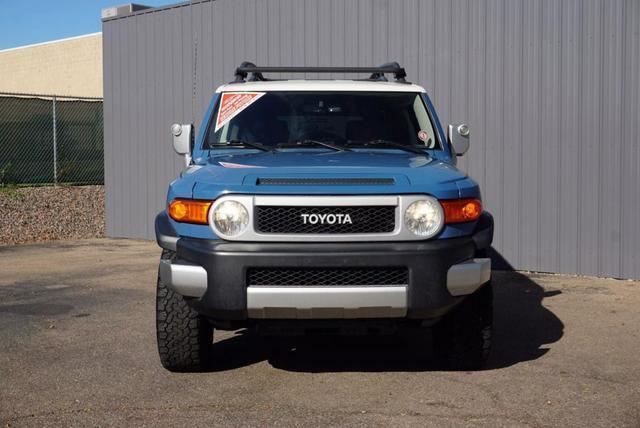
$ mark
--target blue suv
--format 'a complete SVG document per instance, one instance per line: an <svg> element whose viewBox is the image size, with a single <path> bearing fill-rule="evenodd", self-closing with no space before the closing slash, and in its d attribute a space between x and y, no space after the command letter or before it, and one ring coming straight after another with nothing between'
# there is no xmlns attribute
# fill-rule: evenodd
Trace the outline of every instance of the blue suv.
<svg viewBox="0 0 640 428"><path fill-rule="evenodd" d="M162 249L157 286L157 342L162 365L170 371L204 371L213 356L213 329L233 330L245 327L258 333L304 333L320 328L333 331L386 332L409 326L431 327L438 360L454 369L474 369L484 365L491 345L492 313L491 263L486 254L493 237L493 219L482 207L479 185L456 167L456 159L469 148L469 127L464 124L449 125L445 135L431 101L422 87L406 82L404 69L394 62L377 67L259 67L246 62L236 69L235 80L217 89L196 137L192 125L172 125L175 151L185 157L185 170L169 187L166 208L155 220L156 239ZM351 80L273 80L262 74L277 73L366 73L370 77Z"/></svg>

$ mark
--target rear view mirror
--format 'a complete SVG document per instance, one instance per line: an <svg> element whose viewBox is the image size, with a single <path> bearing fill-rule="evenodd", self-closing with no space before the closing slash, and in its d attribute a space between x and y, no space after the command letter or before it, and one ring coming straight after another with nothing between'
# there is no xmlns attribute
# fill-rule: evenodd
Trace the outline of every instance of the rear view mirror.
<svg viewBox="0 0 640 428"><path fill-rule="evenodd" d="M176 153L185 157L185 162L188 167L191 161L191 152L193 132L193 124L173 124L171 127L171 131L173 138L173 147Z"/></svg>
<svg viewBox="0 0 640 428"><path fill-rule="evenodd" d="M448 138L449 142L453 149L454 153L458 156L462 156L468 151L470 142L469 143L470 130L467 124L450 124L448 128Z"/></svg>

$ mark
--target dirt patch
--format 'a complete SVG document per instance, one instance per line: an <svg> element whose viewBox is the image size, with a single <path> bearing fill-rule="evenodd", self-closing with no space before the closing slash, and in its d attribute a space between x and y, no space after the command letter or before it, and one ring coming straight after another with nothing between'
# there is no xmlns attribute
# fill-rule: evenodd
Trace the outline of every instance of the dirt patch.
<svg viewBox="0 0 640 428"><path fill-rule="evenodd" d="M78 186L76 187L40 187L18 188L0 188L0 245L57 240L63 240L104 237L104 186Z"/></svg>

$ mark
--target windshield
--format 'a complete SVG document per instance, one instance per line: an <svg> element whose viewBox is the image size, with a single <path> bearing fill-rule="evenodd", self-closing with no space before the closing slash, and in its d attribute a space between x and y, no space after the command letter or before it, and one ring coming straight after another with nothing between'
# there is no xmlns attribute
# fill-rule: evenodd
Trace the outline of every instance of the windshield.
<svg viewBox="0 0 640 428"><path fill-rule="evenodd" d="M238 146L250 148L249 143L257 143L267 147L285 146L295 144L318 148L323 148L316 142L324 142L349 147L355 147L376 143L375 147L393 148L399 145L430 149L441 149L425 105L419 93L381 92L315 92L284 91L280 92L224 92L214 111L204 143L204 149L219 146Z"/></svg>

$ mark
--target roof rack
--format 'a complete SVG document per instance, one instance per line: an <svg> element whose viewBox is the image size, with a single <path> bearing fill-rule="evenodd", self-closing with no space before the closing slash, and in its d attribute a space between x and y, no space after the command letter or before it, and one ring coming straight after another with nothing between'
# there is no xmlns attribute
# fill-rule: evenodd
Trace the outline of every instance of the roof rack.
<svg viewBox="0 0 640 428"><path fill-rule="evenodd" d="M235 79L233 83L245 83L249 73L251 76L247 81L268 81L277 79L268 79L264 77L262 73L365 73L372 73L368 79L362 80L375 81L387 81L384 73L393 73L396 82L407 83L405 79L406 75L405 69L400 66L397 62L390 62L377 67L295 67L285 66L267 67L257 66L250 62L244 62L235 70Z"/></svg>

